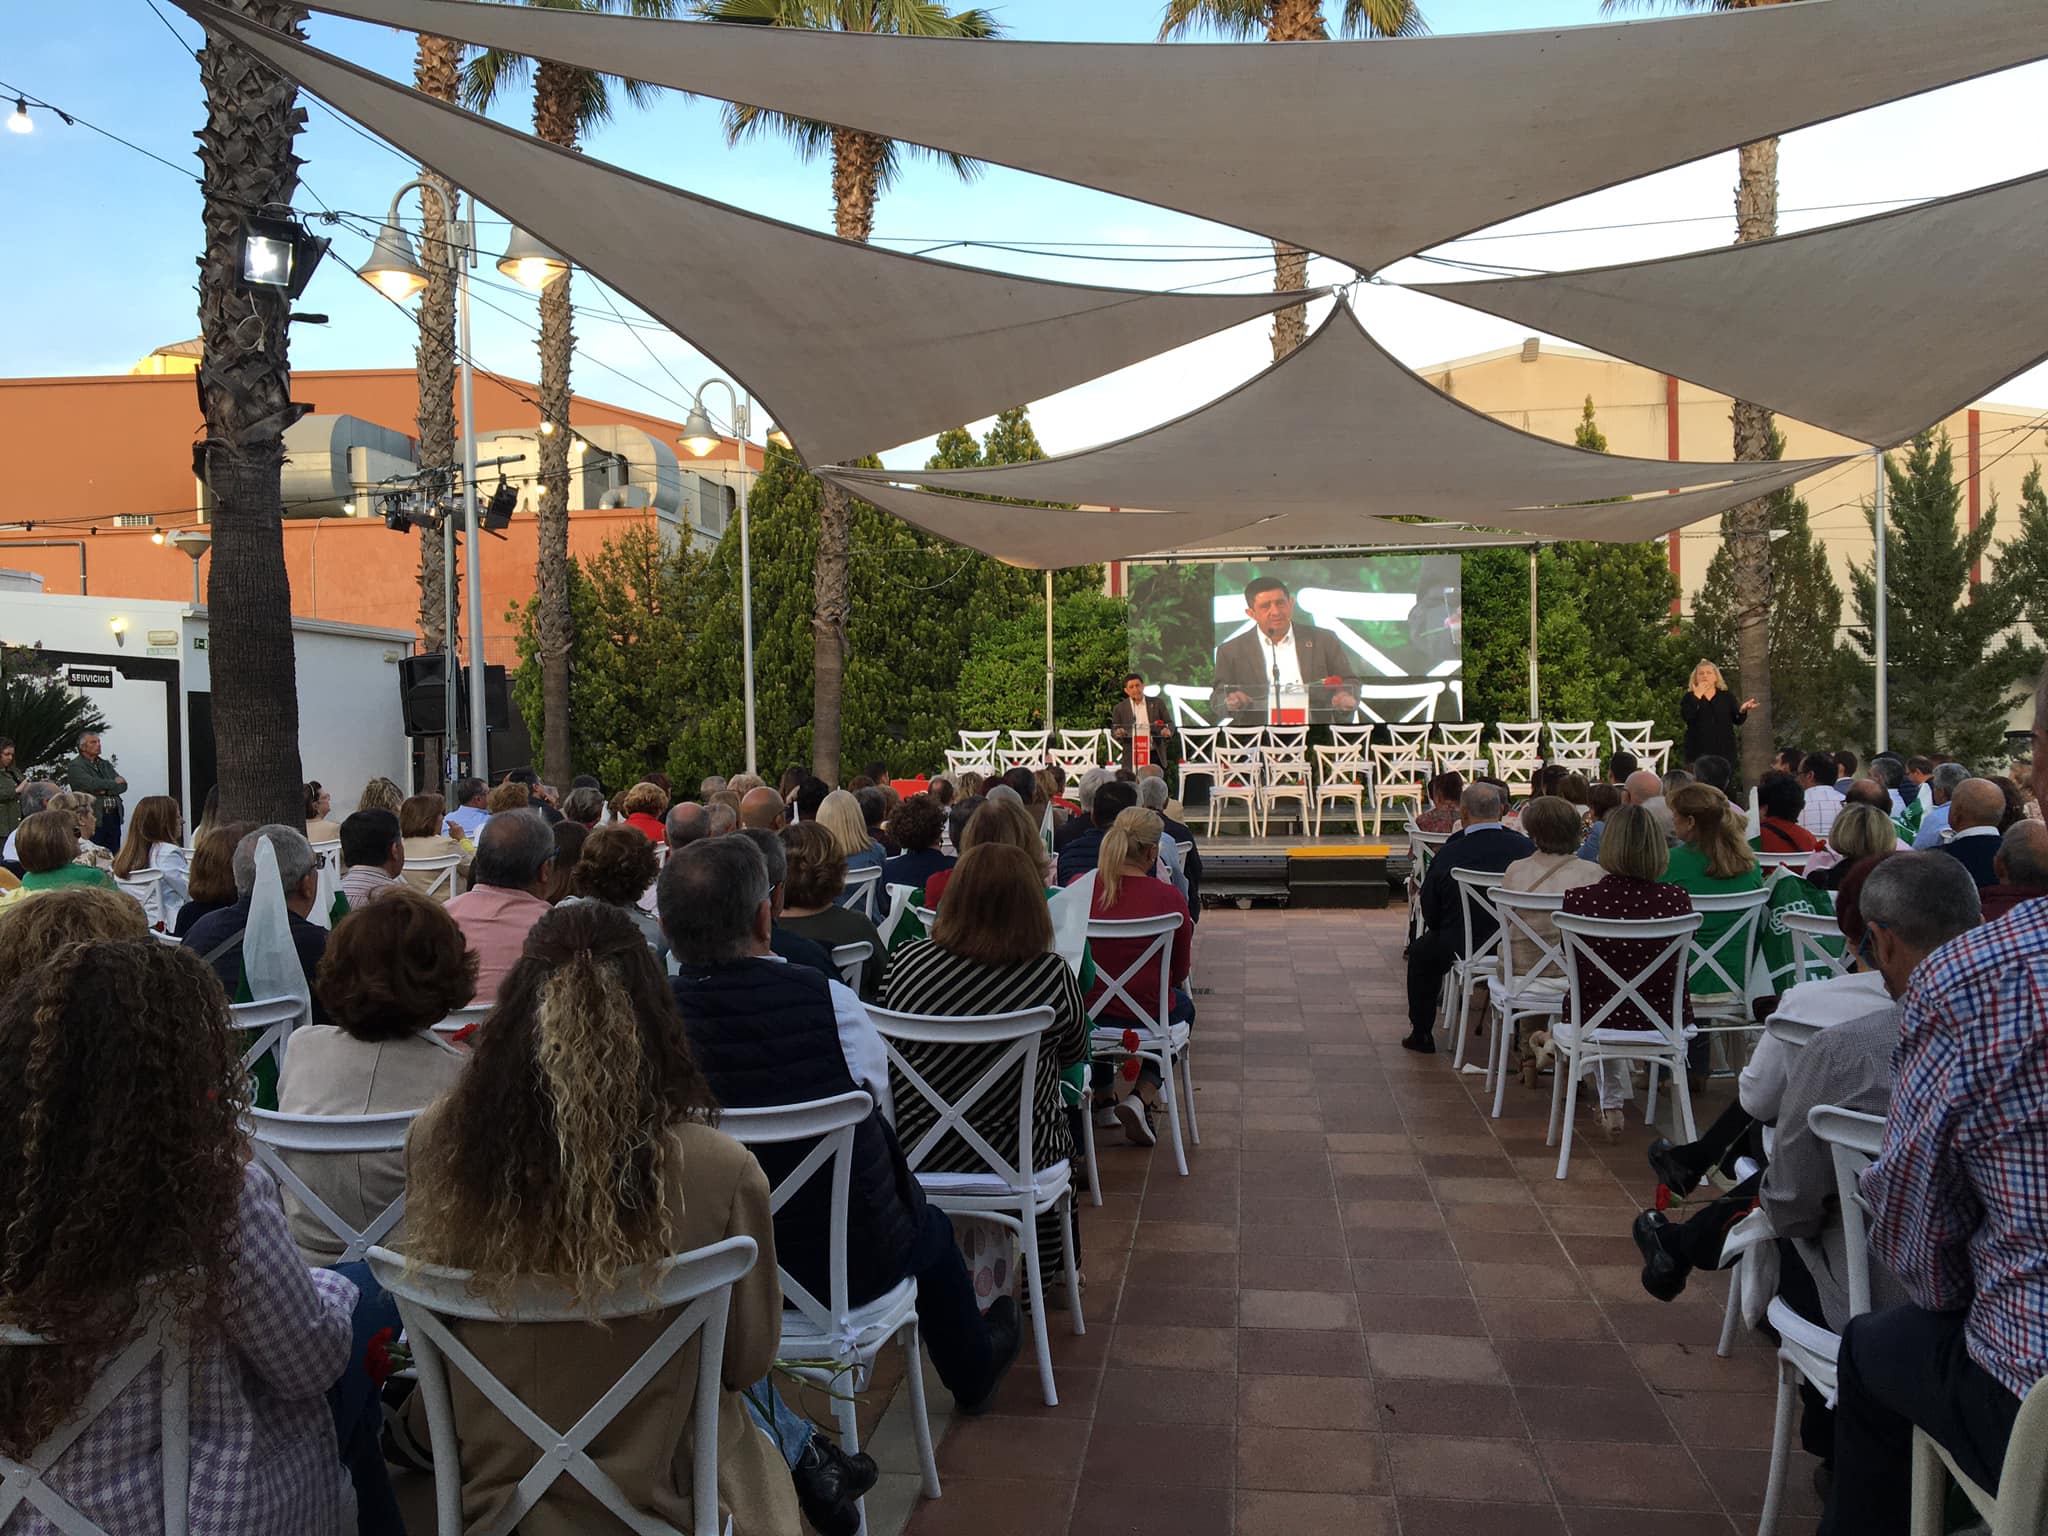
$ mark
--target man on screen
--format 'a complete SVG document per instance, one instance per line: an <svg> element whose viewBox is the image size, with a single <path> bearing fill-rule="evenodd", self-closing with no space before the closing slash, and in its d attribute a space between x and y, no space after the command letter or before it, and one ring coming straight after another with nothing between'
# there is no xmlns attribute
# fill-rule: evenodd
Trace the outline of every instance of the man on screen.
<svg viewBox="0 0 2048 1536"><path fill-rule="evenodd" d="M1347 662L1340 642L1330 631L1294 622L1294 605L1287 585L1275 576L1255 577L1245 588L1246 612L1255 627L1218 647L1211 713L1264 723L1270 710L1348 712L1356 707L1358 698L1347 683L1326 681L1341 678Z"/></svg>
<svg viewBox="0 0 2048 1536"><path fill-rule="evenodd" d="M1123 695L1114 706L1112 716L1112 736L1126 765L1131 765L1133 737L1141 732L1140 721L1144 722L1143 731L1150 736L1152 745L1146 761L1157 759L1160 741L1174 734L1163 700L1145 698L1145 681L1141 673L1131 672L1123 682Z"/></svg>

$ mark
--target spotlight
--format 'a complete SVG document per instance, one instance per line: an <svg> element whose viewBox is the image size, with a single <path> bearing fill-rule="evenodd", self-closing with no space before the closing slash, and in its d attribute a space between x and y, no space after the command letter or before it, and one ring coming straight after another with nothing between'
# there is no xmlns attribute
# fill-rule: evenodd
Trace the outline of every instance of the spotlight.
<svg viewBox="0 0 2048 1536"><path fill-rule="evenodd" d="M502 475L484 510L481 525L484 531L499 532L508 527L517 502L517 494Z"/></svg>
<svg viewBox="0 0 2048 1536"><path fill-rule="evenodd" d="M241 240L240 273L243 286L279 289L295 301L303 292L330 242L309 234L296 219L255 216L245 221Z"/></svg>
<svg viewBox="0 0 2048 1536"><path fill-rule="evenodd" d="M383 520L387 529L404 534L412 532L413 522L407 511L404 496L393 495L385 497L382 502Z"/></svg>

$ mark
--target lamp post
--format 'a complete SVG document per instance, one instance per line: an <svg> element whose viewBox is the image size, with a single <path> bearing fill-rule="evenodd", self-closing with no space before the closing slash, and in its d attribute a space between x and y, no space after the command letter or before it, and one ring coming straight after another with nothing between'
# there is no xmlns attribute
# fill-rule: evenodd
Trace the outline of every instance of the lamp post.
<svg viewBox="0 0 2048 1536"><path fill-rule="evenodd" d="M203 528L187 528L173 531L165 537L167 543L189 557L191 564L193 592L192 603L195 608L203 605L199 570L201 560L212 544L211 534Z"/></svg>
<svg viewBox="0 0 2048 1536"><path fill-rule="evenodd" d="M441 238L455 257L457 289L457 334L455 342L460 394L463 509L471 686L470 713L472 775L489 780L486 671L482 627L483 620L471 340L469 272L477 260L473 199L465 206L459 191L445 197L446 218ZM402 305L426 289L429 279L399 221L399 205L409 191L442 193L441 189L417 177L399 187L368 258L357 274L386 297ZM451 518L443 522L445 732L447 741L444 778L458 777L460 725L455 619L453 530ZM527 287L542 287L568 269L560 257L514 226L499 268Z"/></svg>
<svg viewBox="0 0 2048 1536"><path fill-rule="evenodd" d="M751 589L750 534L747 489L747 441L751 426L751 411L748 401L724 378L713 376L696 389L680 442L695 458L707 457L719 441L702 406L702 394L714 385L724 389L729 399L739 472L738 507L741 564L744 724L746 772L758 774ZM769 437L774 440L778 432L771 426Z"/></svg>

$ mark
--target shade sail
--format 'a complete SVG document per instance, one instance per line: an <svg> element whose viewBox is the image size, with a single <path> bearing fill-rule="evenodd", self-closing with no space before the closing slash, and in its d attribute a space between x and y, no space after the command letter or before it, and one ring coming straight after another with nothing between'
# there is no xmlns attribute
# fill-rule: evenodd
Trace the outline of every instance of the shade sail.
<svg viewBox="0 0 2048 1536"><path fill-rule="evenodd" d="M547 58L950 150L1284 238L1369 271L1463 233L1714 152L2048 55L2040 0L1830 0L1623 24L1406 40L1307 44L1117 45L919 39L643 19L461 0L317 0L314 9Z"/></svg>
<svg viewBox="0 0 2048 1536"><path fill-rule="evenodd" d="M1543 276L1410 286L1424 292L1579 342L1873 445L1891 447L2048 356L2048 290L2041 259L2048 246L2048 172L1905 210L1763 242L1648 262Z"/></svg>
<svg viewBox="0 0 2048 1536"><path fill-rule="evenodd" d="M855 458L1039 398L1299 300L1303 295L1165 295L1046 282L900 255L765 219L571 153L379 77L200 0L179 1L211 34L230 37L314 94L615 287L746 383L813 462Z"/></svg>
<svg viewBox="0 0 2048 1536"><path fill-rule="evenodd" d="M1636 459L1589 452L1504 426L1429 386L1390 357L1360 326L1347 304L1340 304L1304 345L1233 392L1166 425L1104 446L1031 463L955 471L845 470L847 480L889 481L1033 501L1162 509L1205 517L1253 509L1256 514L1308 514L1327 519L1411 515L1496 527L1511 510L1706 486L1775 473L1776 465ZM1804 472L1833 461L1803 461Z"/></svg>

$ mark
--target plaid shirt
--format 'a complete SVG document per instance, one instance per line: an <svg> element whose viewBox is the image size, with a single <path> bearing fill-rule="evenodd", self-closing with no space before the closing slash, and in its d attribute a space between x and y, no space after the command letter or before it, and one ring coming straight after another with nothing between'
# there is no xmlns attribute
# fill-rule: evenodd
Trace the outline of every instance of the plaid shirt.
<svg viewBox="0 0 2048 1536"><path fill-rule="evenodd" d="M195 1342L191 1384L191 1474L188 1503L192 1536L332 1536L353 1525L354 1496L338 1457L335 1425L325 1395L348 1361L357 1288L337 1273L307 1269L290 1237L274 1177L252 1161L245 1170L238 1214L239 1244L225 1341ZM47 1480L53 1488L113 1536L145 1536L162 1531L160 1365L152 1364L94 1421L60 1459ZM57 1536L58 1526L25 1504L6 1525L6 1536Z"/></svg>
<svg viewBox="0 0 2048 1536"><path fill-rule="evenodd" d="M1832 786L1817 785L1804 790L1804 801L1798 820L1799 824L1819 839L1825 840L1831 831L1834 822L1845 805L1845 796Z"/></svg>
<svg viewBox="0 0 2048 1536"><path fill-rule="evenodd" d="M1899 1276L1916 1305L1935 1311L1969 1310L1966 1338L1970 1358L2019 1396L2048 1372L2048 900L2034 900L1944 946L1917 969L1903 1003L1901 1037L1892 1062L1895 1088L1881 1156L1863 1175L1862 1191L1875 1212L1869 1235L1872 1259Z"/></svg>

